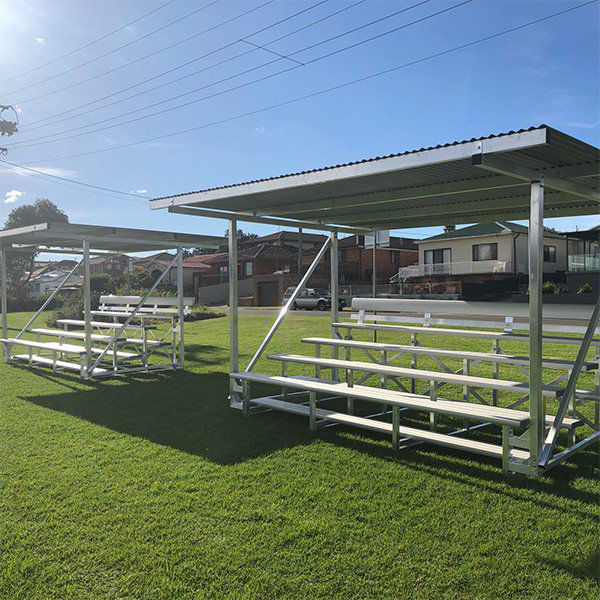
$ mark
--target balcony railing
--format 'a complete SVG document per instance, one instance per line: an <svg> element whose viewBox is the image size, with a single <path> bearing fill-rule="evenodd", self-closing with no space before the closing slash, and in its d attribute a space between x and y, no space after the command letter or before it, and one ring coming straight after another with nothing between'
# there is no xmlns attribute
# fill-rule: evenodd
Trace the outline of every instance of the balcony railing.
<svg viewBox="0 0 600 600"><path fill-rule="evenodd" d="M512 273L512 261L496 260L488 260L486 261L471 261L414 265L399 269L398 276L399 280L415 277L433 276L440 275L466 275L477 274L508 273Z"/></svg>
<svg viewBox="0 0 600 600"><path fill-rule="evenodd" d="M580 255L568 255L568 271L596 271L600 270L600 256L597 256L589 254L584 254Z"/></svg>

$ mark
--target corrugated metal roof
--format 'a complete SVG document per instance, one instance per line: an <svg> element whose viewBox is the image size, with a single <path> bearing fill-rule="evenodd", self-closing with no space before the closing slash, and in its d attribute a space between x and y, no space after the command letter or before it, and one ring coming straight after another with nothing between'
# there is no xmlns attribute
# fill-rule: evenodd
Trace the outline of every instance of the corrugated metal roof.
<svg viewBox="0 0 600 600"><path fill-rule="evenodd" d="M549 126L542 124L538 126L532 126L528 128L511 131L458 141L455 141L442 144L385 155L367 158L349 162L279 175L209 188L177 194L166 197L160 197L152 200L158 200L166 198L175 198L192 194L218 190L223 190L255 183L271 181L293 176L304 175L310 173L320 172L338 168L378 161L385 159L413 154L430 150L448 147L466 143L501 137L524 132L538 130Z"/></svg>
<svg viewBox="0 0 600 600"><path fill-rule="evenodd" d="M507 220L529 218L530 180L545 175L545 217L598 213L599 154L597 148L542 124L535 127L425 148L333 166L181 194L151 201L152 209L168 207L177 213L177 207L217 210L254 218L269 217L313 223L324 227L337 225L362 229L386 229ZM512 168L502 169L507 164Z"/></svg>
<svg viewBox="0 0 600 600"><path fill-rule="evenodd" d="M14 245L25 245L33 247L45 247L74 249L82 247L83 240L88 240L92 250L103 250L115 252L145 252L154 250L165 249L200 247L217 248L226 241L223 237L137 229L68 223L42 223L36 225L6 230L0 230L0 248L10 248Z"/></svg>

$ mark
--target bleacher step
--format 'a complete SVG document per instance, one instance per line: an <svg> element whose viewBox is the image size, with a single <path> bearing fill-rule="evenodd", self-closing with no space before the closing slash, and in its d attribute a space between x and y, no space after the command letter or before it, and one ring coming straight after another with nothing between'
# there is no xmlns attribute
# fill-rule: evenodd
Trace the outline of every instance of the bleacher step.
<svg viewBox="0 0 600 600"><path fill-rule="evenodd" d="M467 439L403 426L399 426L399 432L400 436L420 441L471 452L502 459L502 447L497 445ZM392 435L392 424L338 412L317 408L315 412L317 418L327 421ZM251 403L264 407L309 417L310 409L307 405L301 405L270 398L251 399ZM512 449L512 456L521 459L528 459L529 453L525 451Z"/></svg>

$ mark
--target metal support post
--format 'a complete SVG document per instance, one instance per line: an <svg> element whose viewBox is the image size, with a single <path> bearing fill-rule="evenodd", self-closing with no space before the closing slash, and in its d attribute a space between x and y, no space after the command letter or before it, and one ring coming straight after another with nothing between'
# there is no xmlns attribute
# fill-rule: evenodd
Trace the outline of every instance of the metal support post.
<svg viewBox="0 0 600 600"><path fill-rule="evenodd" d="M179 367L183 370L185 362L184 347L185 343L184 334L184 320L185 316L184 307L184 299L183 292L184 288L183 275L183 249L179 249L177 257L177 281L178 303L179 338Z"/></svg>
<svg viewBox="0 0 600 600"><path fill-rule="evenodd" d="M303 231L301 227L298 230L298 282L300 282L302 277L303 263Z"/></svg>
<svg viewBox="0 0 600 600"><path fill-rule="evenodd" d="M375 231L374 234L374 243L372 253L372 297L376 299L376 283L377 279L376 270L376 258L377 236Z"/></svg>
<svg viewBox="0 0 600 600"><path fill-rule="evenodd" d="M237 372L239 368L238 339L238 308L239 302L238 293L238 273L237 269L238 261L237 224L236 220L229 220L228 236L229 256L229 332L231 348L230 367L230 372Z"/></svg>
<svg viewBox="0 0 600 600"><path fill-rule="evenodd" d="M90 248L88 239L83 241L83 283L84 301L83 306L84 312L85 354L84 369L83 376L87 378L90 374L91 352L92 341L91 338L92 333L91 316L91 300L90 277Z"/></svg>
<svg viewBox="0 0 600 600"><path fill-rule="evenodd" d="M8 315L7 292L8 284L7 280L6 257L6 252L0 250L0 298L2 317L2 337L7 340L8 336ZM9 347L5 342L4 347L4 361L9 361Z"/></svg>
<svg viewBox="0 0 600 600"><path fill-rule="evenodd" d="M327 238L325 242L300 282L280 312L275 322L267 334L245 370L251 372L272 338L284 319L302 289L308 281L326 252L331 242L331 238ZM236 335L235 347L236 363L237 367L237 305L235 309ZM237 300L237 270L236 272L235 296ZM233 313L231 311L230 316L230 324ZM234 307L230 306L230 310L233 311ZM233 351L233 337L232 339L232 353ZM230 259L232 254L230 246ZM231 278L230 280L230 293L231 291ZM237 257L237 250L235 254Z"/></svg>
<svg viewBox="0 0 600 600"><path fill-rule="evenodd" d="M335 323L339 321L339 283L338 260L338 241L337 232L330 232L330 264L331 294L331 315L332 323ZM335 367L332 371L332 379L335 381L339 381L339 370ZM337 346L332 346L332 357L337 360L338 357L338 350Z"/></svg>
<svg viewBox="0 0 600 600"><path fill-rule="evenodd" d="M531 182L529 234L529 321L530 325L529 344L530 374L529 373L530 403L530 466L536 471L542 449L545 421L545 404L542 392L542 349L543 307L542 303L543 263L543 237L544 193L543 178L539 181Z"/></svg>

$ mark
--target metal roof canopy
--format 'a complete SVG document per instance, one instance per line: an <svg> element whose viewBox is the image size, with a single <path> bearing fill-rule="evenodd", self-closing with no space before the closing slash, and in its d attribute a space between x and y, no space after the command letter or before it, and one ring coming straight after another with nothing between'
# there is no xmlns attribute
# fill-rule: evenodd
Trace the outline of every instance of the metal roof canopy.
<svg viewBox="0 0 600 600"><path fill-rule="evenodd" d="M189 234L115 227L66 223L44 223L35 225L0 231L0 250L25 250L30 249L38 251L80 253L84 241L89 242L90 249L112 252L140 252L197 247L210 248L217 248L226 242L226 237Z"/></svg>
<svg viewBox="0 0 600 600"><path fill-rule="evenodd" d="M542 124L538 127L347 164L151 200L151 209L168 208L170 212L343 232L360 233L366 230L395 229L529 218L531 182L543 179L545 190L545 218L553 217L598 214L600 210L600 168L598 148Z"/></svg>

